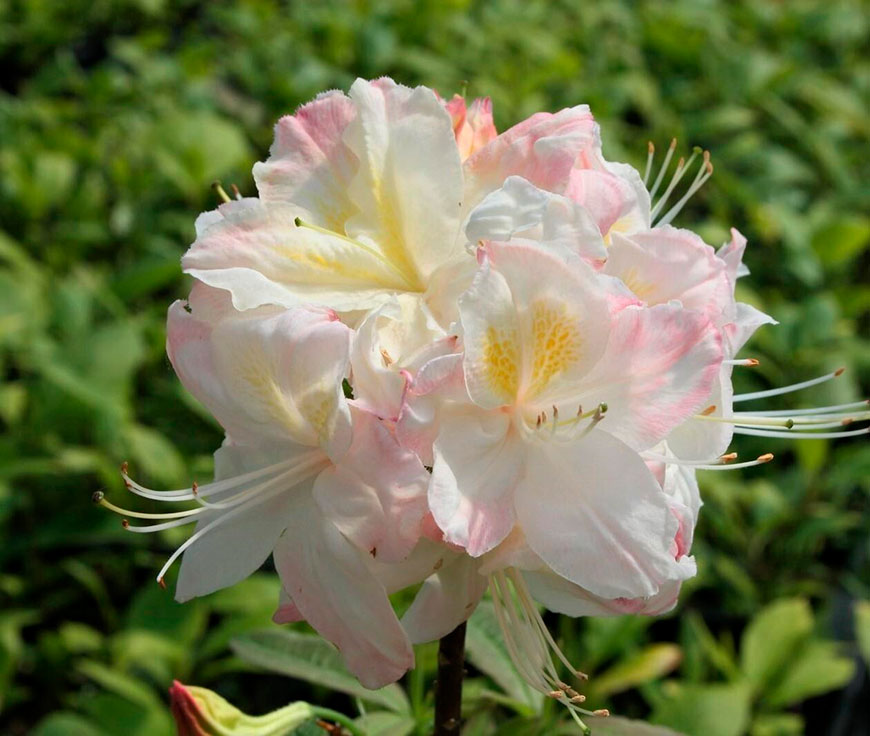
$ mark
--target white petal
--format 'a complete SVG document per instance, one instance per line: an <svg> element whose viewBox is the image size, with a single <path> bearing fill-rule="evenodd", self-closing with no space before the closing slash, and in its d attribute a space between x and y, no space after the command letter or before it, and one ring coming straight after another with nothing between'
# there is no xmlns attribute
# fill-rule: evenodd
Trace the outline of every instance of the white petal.
<svg viewBox="0 0 870 736"><path fill-rule="evenodd" d="M587 373L600 358L608 339L609 318L605 288L591 268L579 260L568 263L556 256L522 244L488 243L485 249L486 259L471 287L459 301L466 351L464 366L469 393L476 403L489 409L518 402L528 405L548 408L574 390L577 379Z"/></svg>
<svg viewBox="0 0 870 736"><path fill-rule="evenodd" d="M577 393L576 400L585 405L607 404L608 409L601 427L638 450L647 449L660 441L685 420L705 408L722 362L721 336L705 316L674 305L660 305L651 308L627 307L616 315L606 352L590 374L583 379L582 392Z"/></svg>
<svg viewBox="0 0 870 736"><path fill-rule="evenodd" d="M276 496L252 506L245 512L208 532L183 553L176 589L176 599L181 602L230 586L248 577L265 562L289 520L291 498L293 493L310 493L313 477L299 485L290 486ZM215 453L215 480L222 480L269 465L280 460L289 460L295 455L310 454L310 449L290 446L265 452L259 449L248 449L226 444ZM200 515L195 531L201 530L227 511L209 510ZM223 496L217 495L208 499L212 502L223 500Z"/></svg>
<svg viewBox="0 0 870 736"><path fill-rule="evenodd" d="M452 631L473 613L487 587L488 579L479 573L479 561L463 555L453 555L445 560L437 572L426 580L401 622L413 644L419 644L439 639Z"/></svg>
<svg viewBox="0 0 870 736"><path fill-rule="evenodd" d="M429 506L438 525L444 532L446 541L465 547L469 554L476 557L492 549L507 536L514 524L512 494L522 468L523 456L522 444L512 427L508 414L483 410L471 405L444 408L440 418L440 432L433 446L434 463L429 491Z"/></svg>
<svg viewBox="0 0 870 736"><path fill-rule="evenodd" d="M538 188L521 177L513 176L507 179L501 188L489 194L473 211L466 226L466 236L469 241L492 240L505 242L517 238L536 241L546 249L578 255L590 260L603 260L608 256L598 228L585 209L570 199Z"/></svg>
<svg viewBox="0 0 870 736"><path fill-rule="evenodd" d="M529 545L555 572L596 595L607 598L654 596L666 581L681 579L693 574L694 568L687 558L677 562L671 551L678 525L665 495L639 455L618 440L599 430L593 430L579 442L568 444L545 442L527 451L526 473L515 493L516 514Z"/></svg>
<svg viewBox="0 0 870 736"><path fill-rule="evenodd" d="M356 114L354 103L342 92L332 91L320 95L313 101L301 107L293 114L281 118L275 126L275 138L267 162L255 164L253 171L260 197L265 201L293 204L308 211L317 225L343 233L346 220L357 210L346 193L348 186L358 167L358 161L344 143L343 137L346 127Z"/></svg>
<svg viewBox="0 0 870 736"><path fill-rule="evenodd" d="M370 83L359 79L352 86L349 94L359 112L345 132L345 143L360 160L360 167L350 186L349 193L359 212L347 223L347 232L352 237L378 244L382 252L404 272L416 275L418 290L423 291L429 275L438 267L463 253L457 240L462 197L462 170L450 116L432 90L422 87L410 89L384 78Z"/></svg>
<svg viewBox="0 0 870 736"><path fill-rule="evenodd" d="M429 475L415 454L400 448L394 438L376 417L356 409L353 413L354 423L354 439L350 448L337 464L323 471L318 477L314 487L314 497L323 512L347 538L361 550L384 562L399 562L407 557L420 538L422 518L426 512L426 497Z"/></svg>
<svg viewBox="0 0 870 736"><path fill-rule="evenodd" d="M408 279L375 245L359 243L338 234L330 234L296 224L296 217L311 217L300 206L249 200L228 202L220 208L222 217L203 230L181 261L185 272L210 285L231 292L236 309L245 310L264 305L291 307L306 303L320 303L341 310L366 309L380 304L392 293L413 288Z"/></svg>
<svg viewBox="0 0 870 736"><path fill-rule="evenodd" d="M311 499L295 495L287 530L279 540L274 553L275 564L284 586L306 621L338 648L348 668L366 688L376 689L399 679L414 663L413 651L406 635L398 621L383 587L372 574L366 565L363 553L350 543L318 509Z"/></svg>
<svg viewBox="0 0 870 736"><path fill-rule="evenodd" d="M335 458L346 450L351 441L349 409L343 395L341 383L347 372L350 332L331 311L306 309L229 312L214 324L207 321L212 315L208 313L201 315L195 301L189 314L181 303L177 301L169 310L167 351L174 368L187 389L208 408L236 442L254 445L262 441L288 441L311 446L321 446Z"/></svg>

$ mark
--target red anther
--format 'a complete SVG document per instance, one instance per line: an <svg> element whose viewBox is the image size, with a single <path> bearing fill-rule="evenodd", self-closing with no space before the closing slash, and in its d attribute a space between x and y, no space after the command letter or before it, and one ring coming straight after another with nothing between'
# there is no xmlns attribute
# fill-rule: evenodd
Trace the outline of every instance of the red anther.
<svg viewBox="0 0 870 736"><path fill-rule="evenodd" d="M166 590L167 587L165 581L161 576L157 581L161 588L165 590Z"/></svg>
<svg viewBox="0 0 870 736"><path fill-rule="evenodd" d="M120 466L120 471L121 469L122 474L128 474L128 472L129 466L127 461L123 461Z"/></svg>
<svg viewBox="0 0 870 736"><path fill-rule="evenodd" d="M198 483L195 481L193 481L191 489L192 489L192 491L193 495L197 495L198 491Z"/></svg>
<svg viewBox="0 0 870 736"><path fill-rule="evenodd" d="M125 518L121 520L121 524L123 528L127 529L130 525L130 523L128 519Z"/></svg>

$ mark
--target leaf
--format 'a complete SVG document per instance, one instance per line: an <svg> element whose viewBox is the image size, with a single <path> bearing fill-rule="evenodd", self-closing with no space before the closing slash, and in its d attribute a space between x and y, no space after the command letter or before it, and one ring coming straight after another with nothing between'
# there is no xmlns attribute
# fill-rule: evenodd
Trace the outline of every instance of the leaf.
<svg viewBox="0 0 870 736"><path fill-rule="evenodd" d="M741 642L740 659L743 672L756 692L763 691L767 685L792 658L797 647L810 635L813 625L812 613L807 601L803 599L784 599L770 604L754 617L744 632Z"/></svg>
<svg viewBox="0 0 870 736"><path fill-rule="evenodd" d="M804 720L800 715L789 713L777 713L760 715L754 719L750 731L751 736L801 736L804 732Z"/></svg>
<svg viewBox="0 0 870 736"><path fill-rule="evenodd" d="M839 212L837 217L815 231L812 237L812 245L824 263L830 266L840 266L845 265L859 254L870 242L870 218L859 216L844 216Z"/></svg>
<svg viewBox="0 0 870 736"><path fill-rule="evenodd" d="M870 666L870 601L859 601L855 603L854 617L855 615L856 638L859 650L866 663Z"/></svg>
<svg viewBox="0 0 870 736"><path fill-rule="evenodd" d="M682 652L679 646L669 643L650 645L641 651L622 660L602 674L595 677L589 684L594 695L589 698L602 699L666 675L678 666L682 658Z"/></svg>
<svg viewBox="0 0 870 736"><path fill-rule="evenodd" d="M482 600L469 620L466 634L467 658L478 669L487 675L504 690L504 692L532 713L540 711L543 700L543 696L529 686L517 671L508 653L490 601Z"/></svg>
<svg viewBox="0 0 870 736"><path fill-rule="evenodd" d="M684 736L680 732L664 727L650 724L642 721L629 719L616 716L591 719L585 722L592 728L592 736Z"/></svg>
<svg viewBox="0 0 870 736"><path fill-rule="evenodd" d="M744 684L731 684L727 685L689 685L678 687L672 696L664 698L657 703L650 722L668 726L678 731L693 735L714 736L740 736L745 733L749 721L750 711L750 688Z"/></svg>
<svg viewBox="0 0 870 736"><path fill-rule="evenodd" d="M414 730L416 724L413 718L407 714L379 711L360 716L355 722L367 736L406 736Z"/></svg>
<svg viewBox="0 0 870 736"><path fill-rule="evenodd" d="M232 640L231 648L235 654L245 661L273 672L301 679L357 697L369 702L378 704L397 713L410 713L410 705L404 692L396 683L377 690L367 690L345 668L337 651L329 644L318 636L300 633L289 629L269 629L247 633Z"/></svg>
<svg viewBox="0 0 870 736"><path fill-rule="evenodd" d="M31 736L106 736L106 732L99 728L90 721L82 716L71 712L60 711L52 714L41 721L31 733Z"/></svg>
<svg viewBox="0 0 870 736"><path fill-rule="evenodd" d="M764 694L763 701L775 708L787 707L814 696L843 687L854 676L855 664L851 659L841 656L836 642L824 641L809 641L786 666L783 677L776 681L775 685Z"/></svg>

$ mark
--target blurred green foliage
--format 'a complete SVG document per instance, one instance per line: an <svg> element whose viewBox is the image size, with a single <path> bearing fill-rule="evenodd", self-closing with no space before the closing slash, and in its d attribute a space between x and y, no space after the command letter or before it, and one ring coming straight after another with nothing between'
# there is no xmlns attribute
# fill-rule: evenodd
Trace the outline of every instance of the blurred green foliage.
<svg viewBox="0 0 870 736"><path fill-rule="evenodd" d="M836 403L866 396L870 366L870 57L870 8L865 1L724 1L414 0L339 2L159 0L6 0L0 9L0 424L0 732L11 734L164 734L172 731L164 694L173 678L213 688L250 713L260 714L300 698L355 714L358 692L319 672L300 671L290 641L287 662L257 660L263 643L286 635L268 622L277 597L274 576L264 573L233 589L179 607L151 579L179 537L134 537L89 503L93 490L122 494L117 464L127 458L142 480L162 488L208 477L220 430L181 389L163 353L165 309L188 289L177 260L193 236L194 216L216 204L208 185L218 177L252 194L251 163L266 156L274 121L323 89L348 86L355 76L390 75L403 82L492 97L500 129L535 111L588 102L600 121L608 157L642 163L647 139L703 145L712 151L717 174L678 220L719 244L732 224L749 236L751 277L741 283L741 296L775 315L782 324L762 330L749 349L763 364L737 375L738 387L749 390L798 381L844 364L851 370L835 382L777 402L777 407ZM866 733L870 628L870 448L866 442L764 443L745 436L735 446L744 455L773 450L779 462L741 474L709 474L702 479L706 503L694 549L700 567L675 613L662 619L549 620L571 657L592 675L589 704L693 734ZM509 671L484 607L475 621L469 643L473 677L466 686L468 735L558 733L556 704L539 702ZM364 724L371 733L425 733L435 649L429 646L404 695L368 702ZM596 733L665 733L612 720Z"/></svg>

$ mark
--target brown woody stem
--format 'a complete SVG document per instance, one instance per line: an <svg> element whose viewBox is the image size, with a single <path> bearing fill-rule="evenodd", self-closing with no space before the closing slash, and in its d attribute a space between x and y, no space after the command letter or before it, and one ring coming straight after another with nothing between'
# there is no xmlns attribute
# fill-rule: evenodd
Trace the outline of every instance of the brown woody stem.
<svg viewBox="0 0 870 736"><path fill-rule="evenodd" d="M435 687L435 715L434 736L456 736L460 733L462 684L464 672L464 656L466 623L464 622L440 640L439 644L437 680Z"/></svg>

